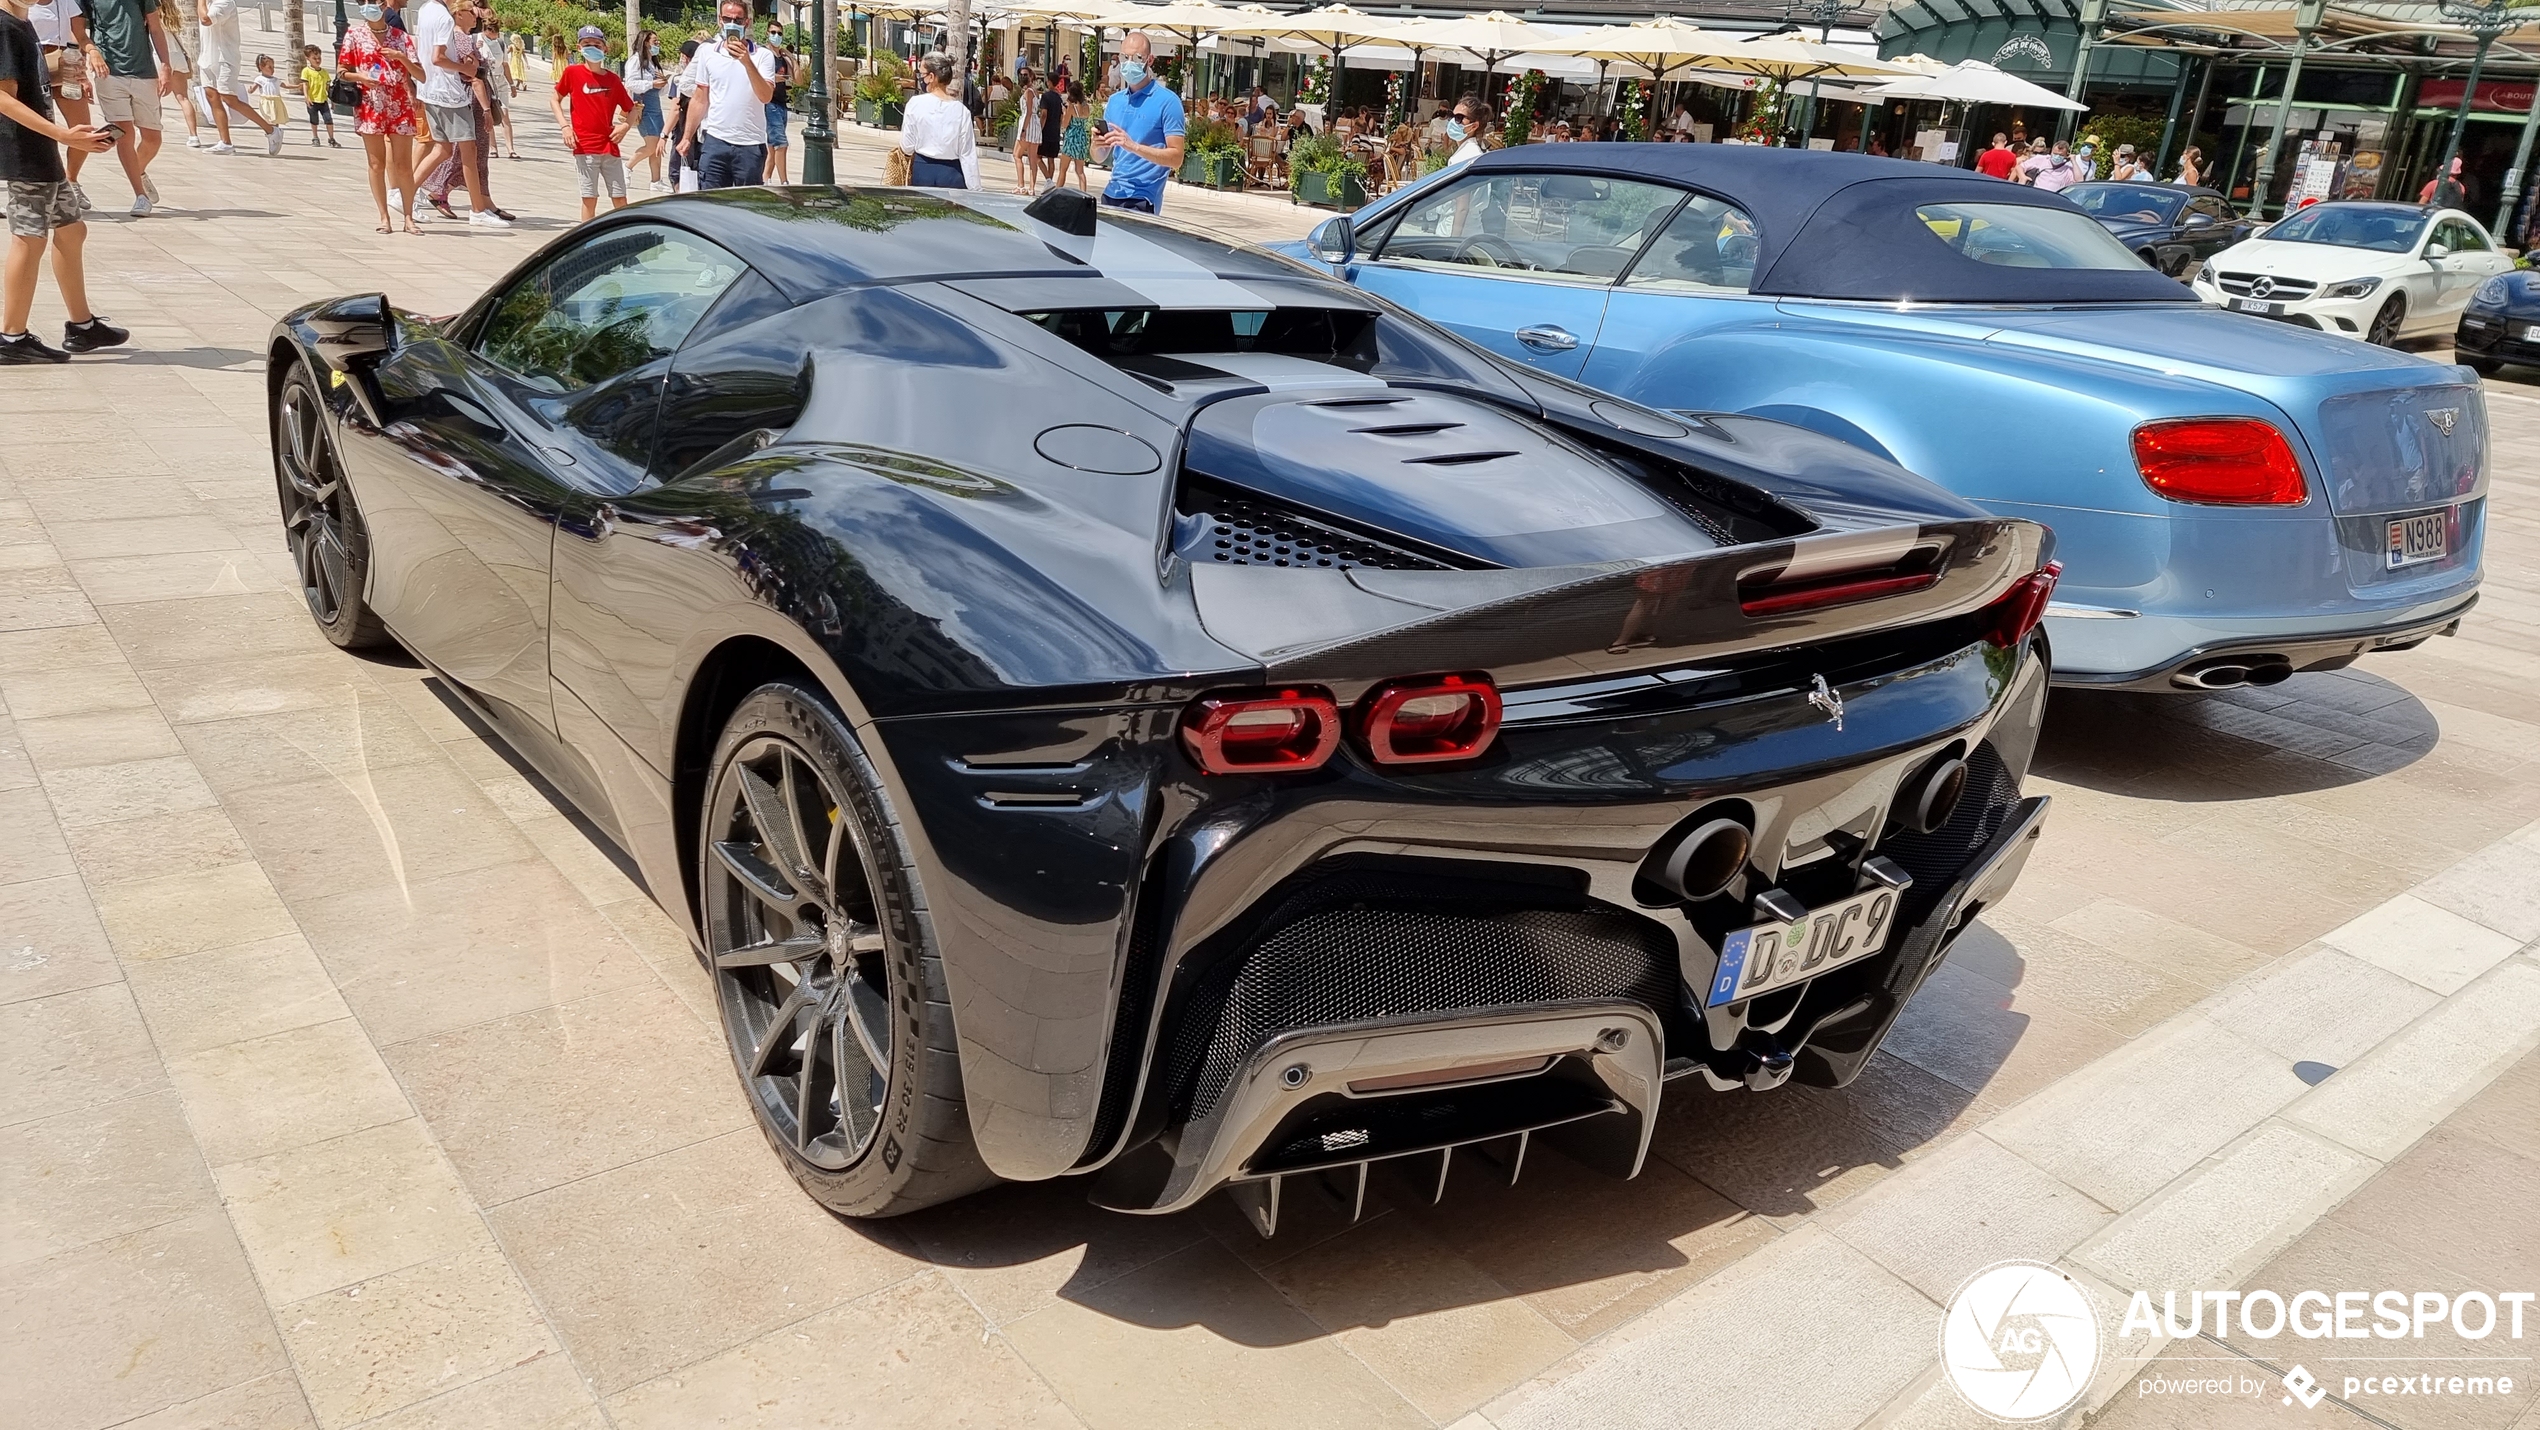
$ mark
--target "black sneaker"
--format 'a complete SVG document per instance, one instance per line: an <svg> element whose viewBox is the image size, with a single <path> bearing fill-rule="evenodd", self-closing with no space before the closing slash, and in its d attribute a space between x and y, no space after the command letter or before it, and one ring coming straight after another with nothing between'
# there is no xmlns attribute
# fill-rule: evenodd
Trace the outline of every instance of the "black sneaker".
<svg viewBox="0 0 2540 1430"><path fill-rule="evenodd" d="M100 317L93 316L86 323L66 324L64 346L70 353L83 353L120 345L129 340L129 331L112 326Z"/></svg>
<svg viewBox="0 0 2540 1430"><path fill-rule="evenodd" d="M70 354L42 343L30 333L9 337L0 337L0 365L51 363L63 363L69 360Z"/></svg>

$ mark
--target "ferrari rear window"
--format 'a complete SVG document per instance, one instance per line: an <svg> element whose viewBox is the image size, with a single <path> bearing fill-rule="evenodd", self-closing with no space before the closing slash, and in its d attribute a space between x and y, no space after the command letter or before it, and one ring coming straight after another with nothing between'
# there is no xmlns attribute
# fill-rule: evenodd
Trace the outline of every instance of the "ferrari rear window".
<svg viewBox="0 0 2540 1430"><path fill-rule="evenodd" d="M1993 266L2040 269L2142 270L2145 264L2103 226L2080 211L2025 204L1929 203L1916 206L1914 213L1933 233L1962 257Z"/></svg>
<svg viewBox="0 0 2540 1430"><path fill-rule="evenodd" d="M1108 359L1175 354L1272 353L1326 361L1344 361L1364 355L1377 314L1354 309L1282 308L1267 310L1198 310L1139 308L1135 309L1075 309L1023 314L1026 318L1078 347Z"/></svg>

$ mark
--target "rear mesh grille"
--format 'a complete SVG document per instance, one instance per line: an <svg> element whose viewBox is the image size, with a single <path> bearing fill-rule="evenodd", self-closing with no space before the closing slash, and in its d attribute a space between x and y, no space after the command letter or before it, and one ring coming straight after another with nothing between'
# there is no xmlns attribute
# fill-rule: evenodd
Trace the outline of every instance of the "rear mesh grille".
<svg viewBox="0 0 2540 1430"><path fill-rule="evenodd" d="M1904 832L1891 836L1876 850L1904 868L1914 878L1902 901L1900 925L1911 927L1929 916L1952 883L1965 872L1969 862L1999 833L2019 797L2018 784L1990 742L1985 740L1967 756L1968 784L1957 808L1942 828L1926 833Z"/></svg>
<svg viewBox="0 0 2540 1430"><path fill-rule="evenodd" d="M1678 979L1673 938L1649 920L1579 897L1558 908L1528 907L1510 898L1508 883L1461 879L1410 879L1380 873L1348 873L1315 880L1278 902L1251 952L1229 957L1206 974L1177 1024L1166 1063L1173 1107L1196 1119L1212 1111L1240 1065L1267 1039L1291 1030L1510 1005L1628 1000L1665 1014L1676 1005Z"/></svg>
<svg viewBox="0 0 2540 1430"><path fill-rule="evenodd" d="M1185 560L1237 565L1338 569L1446 570L1450 565L1404 548L1365 537L1274 504L1219 488L1192 491L1186 499L1206 524L1198 540L1185 543Z"/></svg>

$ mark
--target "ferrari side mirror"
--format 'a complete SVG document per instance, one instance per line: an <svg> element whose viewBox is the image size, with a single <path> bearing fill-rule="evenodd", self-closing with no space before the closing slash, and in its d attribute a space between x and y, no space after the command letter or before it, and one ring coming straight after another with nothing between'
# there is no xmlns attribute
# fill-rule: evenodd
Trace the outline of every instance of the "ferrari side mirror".
<svg viewBox="0 0 2540 1430"><path fill-rule="evenodd" d="M1317 227L1307 239L1308 250L1319 261L1334 265L1348 264L1356 257L1354 226L1350 216L1336 216Z"/></svg>
<svg viewBox="0 0 2540 1430"><path fill-rule="evenodd" d="M314 310L306 320L321 355L330 363L339 367L384 353L392 346L395 328L394 317L384 294L374 293L341 299Z"/></svg>

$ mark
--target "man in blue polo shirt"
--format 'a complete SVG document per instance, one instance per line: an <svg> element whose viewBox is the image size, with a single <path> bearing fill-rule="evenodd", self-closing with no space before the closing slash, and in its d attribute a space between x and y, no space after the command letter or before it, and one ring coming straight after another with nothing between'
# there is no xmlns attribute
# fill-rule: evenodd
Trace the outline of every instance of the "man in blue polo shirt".
<svg viewBox="0 0 2540 1430"><path fill-rule="evenodd" d="M1112 177L1101 200L1103 205L1153 214L1159 213L1166 183L1182 164L1185 146L1185 116L1181 101L1170 89L1156 82L1152 73L1152 43L1145 33L1133 30L1124 36L1116 74L1122 87L1111 95L1105 106L1103 142L1112 148Z"/></svg>

